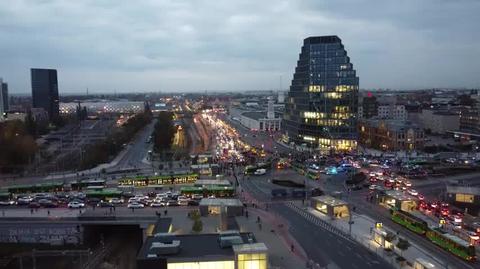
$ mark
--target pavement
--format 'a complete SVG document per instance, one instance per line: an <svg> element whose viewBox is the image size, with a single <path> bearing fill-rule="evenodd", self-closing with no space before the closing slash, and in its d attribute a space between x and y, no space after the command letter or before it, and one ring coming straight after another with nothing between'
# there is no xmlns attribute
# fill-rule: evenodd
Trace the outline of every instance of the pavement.
<svg viewBox="0 0 480 269"><path fill-rule="evenodd" d="M352 221L354 222L351 226L351 238L368 248L393 266L396 267L395 257L392 255L388 255L379 244L372 240L372 230L374 228L377 221L364 215L353 213L352 216ZM289 206L300 212L310 218L315 222L330 224L344 234L350 234L349 229L348 219L333 219L318 211L310 207L305 208L300 202L290 202ZM397 255L402 256L407 260L409 264L414 264L414 261L418 258L422 258L434 264L436 268L447 268L444 261L442 261L433 254L423 249L414 242L409 241L411 245L408 249L402 252L397 249L393 250ZM390 232L395 233L394 229L387 228L384 224L383 229ZM404 268L410 268L407 264ZM396 244L397 239L395 239L394 244Z"/></svg>

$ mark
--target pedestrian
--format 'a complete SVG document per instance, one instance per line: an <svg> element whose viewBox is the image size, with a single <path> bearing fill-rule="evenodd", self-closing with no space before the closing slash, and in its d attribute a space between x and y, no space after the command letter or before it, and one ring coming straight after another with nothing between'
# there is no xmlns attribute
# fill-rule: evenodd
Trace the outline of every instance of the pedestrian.
<svg viewBox="0 0 480 269"><path fill-rule="evenodd" d="M30 211L31 215L33 215L33 208L31 208Z"/></svg>
<svg viewBox="0 0 480 269"><path fill-rule="evenodd" d="M50 216L50 210L47 210L47 215Z"/></svg>
<svg viewBox="0 0 480 269"><path fill-rule="evenodd" d="M260 223L261 221L259 216L257 216L257 223Z"/></svg>
<svg viewBox="0 0 480 269"><path fill-rule="evenodd" d="M245 211L245 215L248 220L249 213L247 212L249 211Z"/></svg>
<svg viewBox="0 0 480 269"><path fill-rule="evenodd" d="M131 211L132 209L132 214L134 212L134 208L132 206Z"/></svg>
<svg viewBox="0 0 480 269"><path fill-rule="evenodd" d="M294 252L294 246L295 245L291 244L291 252Z"/></svg>
<svg viewBox="0 0 480 269"><path fill-rule="evenodd" d="M115 213L116 208L117 207L113 206L113 210Z"/></svg>
<svg viewBox="0 0 480 269"><path fill-rule="evenodd" d="M167 216L168 212L168 210L165 210L164 213L165 216Z"/></svg>

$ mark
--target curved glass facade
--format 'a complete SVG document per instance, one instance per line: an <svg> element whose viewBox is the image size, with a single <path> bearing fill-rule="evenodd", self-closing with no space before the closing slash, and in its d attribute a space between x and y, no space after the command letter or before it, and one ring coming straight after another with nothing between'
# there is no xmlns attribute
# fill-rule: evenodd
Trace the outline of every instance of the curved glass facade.
<svg viewBox="0 0 480 269"><path fill-rule="evenodd" d="M336 36L322 36L305 38L286 101L283 122L286 142L293 142L298 145L306 144L307 146L321 150L340 151L348 151L356 148L357 134L356 126L357 122L358 100L359 80L340 38Z"/></svg>

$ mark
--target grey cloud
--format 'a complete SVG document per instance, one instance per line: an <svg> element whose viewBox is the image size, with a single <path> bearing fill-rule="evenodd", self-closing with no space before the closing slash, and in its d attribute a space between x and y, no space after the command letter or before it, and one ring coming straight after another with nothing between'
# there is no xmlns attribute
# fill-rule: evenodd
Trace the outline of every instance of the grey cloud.
<svg viewBox="0 0 480 269"><path fill-rule="evenodd" d="M280 1L270 0L222 1L150 0L128 1L105 0L57 1L19 0L0 8L0 76L9 82L13 92L29 92L29 67L49 67L59 69L60 89L66 92L89 88L104 91L116 89L120 91L143 90L245 90L278 88L278 76L283 76L283 87L287 87L294 70L303 38L313 35L337 34L341 37L360 77L362 88L399 88L455 86L464 87L480 87L479 77L474 72L480 68L479 36L476 32L480 2L473 0L407 0L403 1L383 0L312 0L304 1L286 0Z"/></svg>

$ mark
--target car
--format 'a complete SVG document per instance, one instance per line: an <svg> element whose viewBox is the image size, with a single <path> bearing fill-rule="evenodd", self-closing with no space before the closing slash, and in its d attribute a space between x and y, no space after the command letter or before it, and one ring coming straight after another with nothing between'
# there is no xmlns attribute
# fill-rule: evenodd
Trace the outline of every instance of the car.
<svg viewBox="0 0 480 269"><path fill-rule="evenodd" d="M8 200L4 201L0 201L0 206L5 206L14 205L15 203L15 201L11 200Z"/></svg>
<svg viewBox="0 0 480 269"><path fill-rule="evenodd" d="M192 199L196 200L200 200L204 198L203 195L199 194L194 194L192 197Z"/></svg>
<svg viewBox="0 0 480 269"><path fill-rule="evenodd" d="M73 202L68 203L68 208L75 209L77 209L85 207L85 204L80 202L75 201L71 201Z"/></svg>
<svg viewBox="0 0 480 269"><path fill-rule="evenodd" d="M30 204L33 200L33 198L29 196L24 196L26 197L21 197L17 199L17 205L26 205Z"/></svg>
<svg viewBox="0 0 480 269"><path fill-rule="evenodd" d="M254 173L254 175L265 175L266 173L266 169L257 169Z"/></svg>
<svg viewBox="0 0 480 269"><path fill-rule="evenodd" d="M136 202L131 202L133 203L129 203L127 206L127 208L144 208L145 206L144 204Z"/></svg>
<svg viewBox="0 0 480 269"><path fill-rule="evenodd" d="M199 205L199 201L195 200L189 200L187 204L189 206L198 206Z"/></svg>
<svg viewBox="0 0 480 269"><path fill-rule="evenodd" d="M124 200L120 198L112 198L110 201L110 203L115 204L123 204L124 202Z"/></svg>
<svg viewBox="0 0 480 269"><path fill-rule="evenodd" d="M152 207L165 207L167 205L166 202L161 201L157 200L155 200L149 205Z"/></svg>
<svg viewBox="0 0 480 269"><path fill-rule="evenodd" d="M176 200L170 200L167 202L167 206L178 206L180 205L178 201Z"/></svg>
<svg viewBox="0 0 480 269"><path fill-rule="evenodd" d="M417 191L413 189L409 189L407 192L411 195L413 196L417 196L418 194L418 192Z"/></svg>
<svg viewBox="0 0 480 269"><path fill-rule="evenodd" d="M97 206L100 207L114 207L114 204L110 202L102 201L98 203Z"/></svg>
<svg viewBox="0 0 480 269"><path fill-rule="evenodd" d="M28 207L31 208L39 208L42 206L37 202L32 202L28 204Z"/></svg>
<svg viewBox="0 0 480 269"><path fill-rule="evenodd" d="M370 191L371 190L374 190L378 188L380 186L373 184L369 186Z"/></svg>

